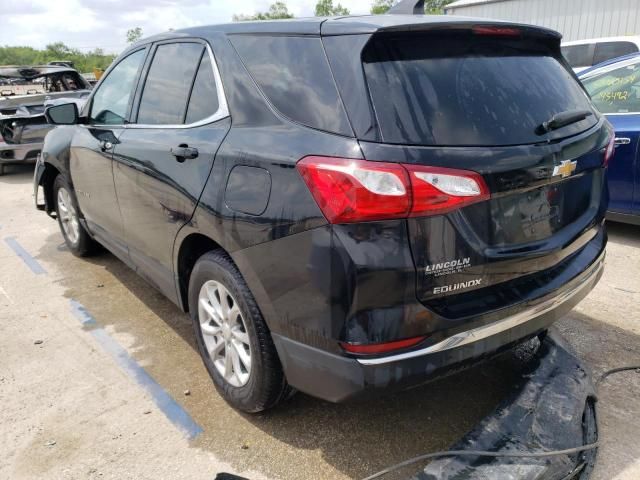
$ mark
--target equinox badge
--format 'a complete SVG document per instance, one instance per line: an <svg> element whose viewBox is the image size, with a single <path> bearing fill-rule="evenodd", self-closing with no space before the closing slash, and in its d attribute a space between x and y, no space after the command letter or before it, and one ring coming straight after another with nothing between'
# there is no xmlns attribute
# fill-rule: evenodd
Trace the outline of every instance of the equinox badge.
<svg viewBox="0 0 640 480"><path fill-rule="evenodd" d="M552 176L556 176L561 175L562 178L565 178L571 176L577 168L577 162L575 161L565 160L560 163L560 165L555 166L553 172Z"/></svg>

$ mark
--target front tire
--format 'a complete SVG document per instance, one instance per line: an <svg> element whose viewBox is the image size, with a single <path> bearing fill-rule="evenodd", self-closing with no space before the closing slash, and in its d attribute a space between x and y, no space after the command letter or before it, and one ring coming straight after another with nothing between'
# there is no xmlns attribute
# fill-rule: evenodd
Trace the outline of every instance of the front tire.
<svg viewBox="0 0 640 480"><path fill-rule="evenodd" d="M203 255L195 264L189 281L189 309L200 354L217 390L224 399L235 408L248 413L255 413L271 408L289 395L291 390L287 383L268 328L246 283L229 257L223 251L213 251Z"/></svg>
<svg viewBox="0 0 640 480"><path fill-rule="evenodd" d="M88 256L95 252L97 245L95 241L91 238L80 222L79 209L72 189L66 180L62 175L58 175L54 181L53 189L56 214L60 228L66 244L70 251L76 256L83 257Z"/></svg>

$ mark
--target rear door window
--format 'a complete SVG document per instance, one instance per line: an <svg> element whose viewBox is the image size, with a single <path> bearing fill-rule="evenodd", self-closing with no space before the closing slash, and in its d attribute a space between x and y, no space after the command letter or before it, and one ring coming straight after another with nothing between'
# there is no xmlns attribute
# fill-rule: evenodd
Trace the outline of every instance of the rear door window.
<svg viewBox="0 0 640 480"><path fill-rule="evenodd" d="M625 55L638 52L638 48L633 42L617 41L615 42L601 42L596 44L593 65L596 65L602 62Z"/></svg>
<svg viewBox="0 0 640 480"><path fill-rule="evenodd" d="M566 60L572 68L588 67L593 65L593 49L592 51L593 44L581 44L561 47L562 53Z"/></svg>
<svg viewBox="0 0 640 480"><path fill-rule="evenodd" d="M350 136L352 133L325 54L320 38L291 37L233 36L232 42L254 80L275 108L285 116L294 121L310 127Z"/></svg>
<svg viewBox="0 0 640 480"><path fill-rule="evenodd" d="M137 124L159 124L170 125L183 123L188 99L197 69L205 47L198 43L172 43L158 45L148 72L140 102L137 120Z"/></svg>
<svg viewBox="0 0 640 480"><path fill-rule="evenodd" d="M592 110L588 96L571 74L559 61L533 42L510 41L492 38L475 38L469 35L421 35L374 37L363 53L364 69L384 142L403 144L449 146L471 146L514 145L535 143L544 140L535 132L540 125L558 113L573 110ZM586 119L553 132L553 137L573 134L591 127L598 121L595 114Z"/></svg>
<svg viewBox="0 0 640 480"><path fill-rule="evenodd" d="M219 107L218 94L211 61L209 55L205 52L198 69L189 102L186 116L185 123L189 124L194 123L209 117L215 114Z"/></svg>
<svg viewBox="0 0 640 480"><path fill-rule="evenodd" d="M629 65L611 70L583 79L583 84L589 93L596 108L603 113L640 113L640 63Z"/></svg>

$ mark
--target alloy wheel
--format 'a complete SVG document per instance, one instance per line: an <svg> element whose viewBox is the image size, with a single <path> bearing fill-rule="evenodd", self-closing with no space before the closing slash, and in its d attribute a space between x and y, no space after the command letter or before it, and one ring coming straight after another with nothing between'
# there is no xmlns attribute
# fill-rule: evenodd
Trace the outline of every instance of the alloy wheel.
<svg viewBox="0 0 640 480"><path fill-rule="evenodd" d="M231 385L235 387L242 387L248 382L251 371L251 348L244 318L235 299L223 284L213 280L209 280L203 285L200 291L198 301L198 313L200 328L206 349L213 364L222 377Z"/></svg>
<svg viewBox="0 0 640 480"><path fill-rule="evenodd" d="M57 197L58 209L58 213L60 217L60 222L65 234L70 242L74 244L77 242L80 234L80 227L77 212L73 204L70 193L64 188L59 188Z"/></svg>

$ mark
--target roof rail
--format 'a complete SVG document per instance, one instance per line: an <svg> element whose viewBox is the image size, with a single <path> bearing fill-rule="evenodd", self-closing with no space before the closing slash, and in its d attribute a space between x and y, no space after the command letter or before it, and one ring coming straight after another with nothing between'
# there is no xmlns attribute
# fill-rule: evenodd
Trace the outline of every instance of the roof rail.
<svg viewBox="0 0 640 480"><path fill-rule="evenodd" d="M420 15L424 14L424 0L403 0L386 12L389 14L413 14Z"/></svg>

